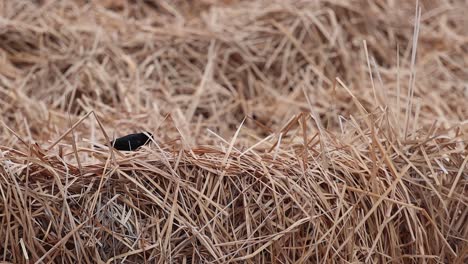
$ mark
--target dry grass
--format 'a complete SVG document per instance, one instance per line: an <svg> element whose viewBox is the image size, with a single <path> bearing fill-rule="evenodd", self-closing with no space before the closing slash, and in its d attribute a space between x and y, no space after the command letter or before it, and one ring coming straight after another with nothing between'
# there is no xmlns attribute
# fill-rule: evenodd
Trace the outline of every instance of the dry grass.
<svg viewBox="0 0 468 264"><path fill-rule="evenodd" d="M464 1L421 1L420 15L413 1L121 1L0 1L0 99L3 125L0 131L0 261L15 263L328 263L466 263L468 252L468 152L468 31ZM104 143L111 138L139 131L151 131L155 136L154 143L130 154L92 147L94 143Z"/></svg>

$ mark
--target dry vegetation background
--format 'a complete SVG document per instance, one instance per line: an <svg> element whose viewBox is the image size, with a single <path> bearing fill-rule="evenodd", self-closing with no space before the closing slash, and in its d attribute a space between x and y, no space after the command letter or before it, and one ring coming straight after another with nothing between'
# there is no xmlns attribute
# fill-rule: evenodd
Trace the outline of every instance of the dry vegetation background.
<svg viewBox="0 0 468 264"><path fill-rule="evenodd" d="M468 30L466 1L420 1L421 17L414 1L341 1L337 0L295 1L125 1L4 1L0 1L0 105L2 125L0 129L0 261L15 263L317 263L324 262L347 263L466 263L468 251L467 167L468 113ZM93 143L105 143L110 138L147 130L155 135L154 142L131 154L94 148Z"/></svg>

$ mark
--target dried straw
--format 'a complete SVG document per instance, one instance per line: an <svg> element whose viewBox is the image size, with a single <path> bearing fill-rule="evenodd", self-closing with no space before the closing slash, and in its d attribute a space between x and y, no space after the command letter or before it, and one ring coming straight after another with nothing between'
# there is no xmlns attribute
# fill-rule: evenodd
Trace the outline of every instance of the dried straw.
<svg viewBox="0 0 468 264"><path fill-rule="evenodd" d="M0 140L0 262L15 263L343 263L465 263L468 253L468 164L468 56L468 35L463 1L421 1L420 5L405 1L138 1L5 1L0 3L0 102L2 110ZM101 146L118 136L146 130L155 134L154 142L136 152L121 152Z"/></svg>

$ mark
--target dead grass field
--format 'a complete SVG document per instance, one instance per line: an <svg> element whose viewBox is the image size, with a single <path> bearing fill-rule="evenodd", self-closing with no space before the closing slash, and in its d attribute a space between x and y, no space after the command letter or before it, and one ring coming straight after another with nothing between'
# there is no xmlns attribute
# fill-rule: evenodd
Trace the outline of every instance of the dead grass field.
<svg viewBox="0 0 468 264"><path fill-rule="evenodd" d="M0 198L0 262L13 263L466 263L468 252L468 25L466 1L439 0L404 1L397 0L361 1L320 0L310 1L237 1L233 0L173 1L11 1L0 1ZM120 136L147 130L155 135L154 142L133 153L93 147Z"/></svg>

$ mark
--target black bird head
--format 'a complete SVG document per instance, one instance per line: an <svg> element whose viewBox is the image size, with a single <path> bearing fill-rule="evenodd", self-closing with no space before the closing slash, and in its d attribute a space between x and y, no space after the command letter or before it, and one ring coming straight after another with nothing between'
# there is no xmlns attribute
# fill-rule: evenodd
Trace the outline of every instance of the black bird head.
<svg viewBox="0 0 468 264"><path fill-rule="evenodd" d="M144 132L146 133L142 133L130 134L123 137L118 138L113 141L109 142L115 149L125 151L134 151L136 150L140 147L149 143L150 143L153 138L153 137L152 133L148 132Z"/></svg>

